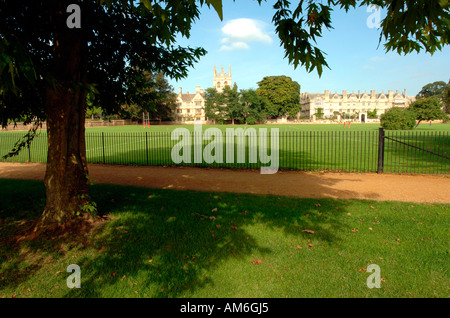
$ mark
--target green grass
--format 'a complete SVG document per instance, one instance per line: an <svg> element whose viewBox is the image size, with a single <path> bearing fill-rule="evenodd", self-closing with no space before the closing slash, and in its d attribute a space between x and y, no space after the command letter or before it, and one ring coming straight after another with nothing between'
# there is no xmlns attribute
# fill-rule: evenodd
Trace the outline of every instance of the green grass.
<svg viewBox="0 0 450 318"><path fill-rule="evenodd" d="M353 124L349 129L336 124L325 125L299 124L297 125L260 125L253 126L231 125L211 126L203 125L202 129L219 128L222 132L225 139L225 128L254 128L257 134L261 128L276 128L280 129L279 148L279 169L376 172L378 167L378 124ZM91 163L142 165L169 165L174 164L170 153L179 140L171 140L171 130L178 128L184 128L193 132L194 125L184 125L154 126L147 128L137 125L135 126L118 126L86 129L86 138L87 160ZM402 173L450 173L449 160L388 140L385 149L385 172ZM414 131L387 131L386 134L409 144L449 157L450 153L450 124L422 124ZM47 137L45 132L40 132L29 149L25 149L17 156L6 160L22 162L28 161L37 162L46 162ZM232 164L225 163L226 144L224 141L224 163L207 164L204 160L197 166L210 166L238 168L260 168L262 162L250 163L248 141L246 147L246 160L244 164L238 163L236 157ZM0 134L0 156L8 153L15 143L24 133L9 132ZM203 140L203 149L211 141ZM194 151L192 149L191 164L193 164Z"/></svg>
<svg viewBox="0 0 450 318"><path fill-rule="evenodd" d="M348 128L348 123L344 129L343 124L281 124L259 125L202 125L203 130L210 128L217 128L223 131L227 128L236 128L240 127L245 128L254 128L257 130L260 128L265 128L269 129L274 128L278 128L280 132L287 131L369 131L377 131L381 126L378 124L368 124L352 123L350 128ZM86 132L141 132L145 131L152 132L170 132L176 128L186 128L193 132L194 128L194 125L153 125L145 128L140 125L132 125L128 126L93 127L86 128ZM422 131L450 131L450 124L434 123L431 126L425 123L421 123L415 130Z"/></svg>
<svg viewBox="0 0 450 318"><path fill-rule="evenodd" d="M450 205L350 200L310 199L242 194L168 190L104 185L93 185L91 191L100 211L107 212L112 218L87 236L65 237L54 240L49 238L17 240L39 216L44 204L44 185L36 181L0 180L0 297L193 297L278 297L448 297L450 285L449 271ZM67 267L71 264L78 264L81 269L81 289L70 289L66 287ZM380 289L367 287L366 282L370 274L365 271L370 264L380 265L382 281ZM312 230L315 234L308 234L303 230Z"/></svg>

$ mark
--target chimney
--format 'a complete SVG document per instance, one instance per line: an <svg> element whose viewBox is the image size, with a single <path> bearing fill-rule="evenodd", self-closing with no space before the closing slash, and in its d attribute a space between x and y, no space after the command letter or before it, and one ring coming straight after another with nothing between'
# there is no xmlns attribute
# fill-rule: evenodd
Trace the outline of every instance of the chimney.
<svg viewBox="0 0 450 318"><path fill-rule="evenodd" d="M347 99L347 90L343 90L343 99Z"/></svg>
<svg viewBox="0 0 450 318"><path fill-rule="evenodd" d="M393 90L389 90L388 93L389 98L393 97Z"/></svg>
<svg viewBox="0 0 450 318"><path fill-rule="evenodd" d="M200 86L196 86L196 93L201 93L201 89Z"/></svg>
<svg viewBox="0 0 450 318"><path fill-rule="evenodd" d="M404 96L406 99L407 95L407 91L408 90L404 89Z"/></svg>
<svg viewBox="0 0 450 318"><path fill-rule="evenodd" d="M179 87L179 94L182 94L182 87Z"/></svg>
<svg viewBox="0 0 450 318"><path fill-rule="evenodd" d="M376 95L375 90L371 90L371 98L374 99L375 99Z"/></svg>

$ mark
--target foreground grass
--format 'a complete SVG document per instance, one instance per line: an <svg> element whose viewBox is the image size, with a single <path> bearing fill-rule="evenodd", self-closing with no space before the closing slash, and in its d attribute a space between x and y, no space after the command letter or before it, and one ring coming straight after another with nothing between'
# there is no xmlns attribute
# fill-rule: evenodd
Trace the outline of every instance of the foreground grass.
<svg viewBox="0 0 450 318"><path fill-rule="evenodd" d="M304 199L282 197L168 190L102 185L92 186L92 194L100 210L108 213L111 219L84 236L70 237L30 239L23 236L39 216L44 204L44 188L41 181L0 180L0 297L297 297L448 297L450 285L448 260L450 231L449 205L351 200ZM70 289L66 287L67 267L71 264L78 264L81 269L81 289ZM369 289L366 284L369 274L366 270L369 264L378 264L381 270L381 288Z"/></svg>

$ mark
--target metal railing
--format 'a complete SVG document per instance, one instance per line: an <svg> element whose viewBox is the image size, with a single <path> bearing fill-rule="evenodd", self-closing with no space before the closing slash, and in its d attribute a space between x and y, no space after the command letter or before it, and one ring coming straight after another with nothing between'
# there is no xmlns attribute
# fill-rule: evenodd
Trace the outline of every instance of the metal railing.
<svg viewBox="0 0 450 318"><path fill-rule="evenodd" d="M307 131L279 132L278 149L280 170L331 171L424 174L450 174L450 133L446 131L385 131L381 129L378 131ZM239 162L237 157L239 150L236 137L233 142L234 160L226 160L228 141L223 134L221 149L215 149L211 154L222 153L223 159L210 163L203 160L194 160L195 135L190 136L191 140L171 140L171 132L114 133L102 132L100 133L86 133L86 156L88 163L131 165L149 165L153 166L176 165L207 167L244 168L256 169L268 165L261 163L259 154L256 161L251 161L250 153L255 150L257 154L260 148L259 142L254 148L246 138L244 162ZM25 134L14 132L0 133L0 160L16 162L47 162L47 134L43 131L37 134L32 142L16 156L7 159L3 158L12 148L15 142ZM190 162L173 163L171 150L180 142L184 152L190 149L191 157ZM205 140L203 135L201 149L205 152L205 147L213 141L214 137ZM270 137L267 142L269 156L272 150L270 146Z"/></svg>

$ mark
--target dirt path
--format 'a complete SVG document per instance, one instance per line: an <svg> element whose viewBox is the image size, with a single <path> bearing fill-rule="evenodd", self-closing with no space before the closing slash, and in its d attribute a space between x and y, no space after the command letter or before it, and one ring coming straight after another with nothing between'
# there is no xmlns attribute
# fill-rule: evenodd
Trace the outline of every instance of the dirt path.
<svg viewBox="0 0 450 318"><path fill-rule="evenodd" d="M421 175L417 176L388 174L350 173L324 173L289 171L285 171L272 175L261 175L259 170L251 171L236 171L224 169L215 169L176 167L141 167L97 165L91 164L89 168L89 174L94 183L101 183L127 185L169 189L188 189L192 190L264 194L283 195L300 197L319 198L361 199L440 203L450 203L450 176ZM0 178L9 178L43 180L45 173L45 164L33 163L29 164L11 163L0 163Z"/></svg>

